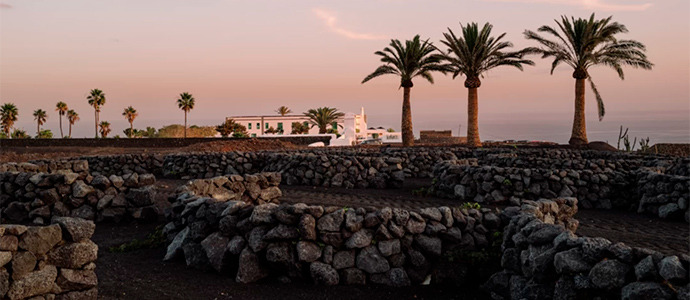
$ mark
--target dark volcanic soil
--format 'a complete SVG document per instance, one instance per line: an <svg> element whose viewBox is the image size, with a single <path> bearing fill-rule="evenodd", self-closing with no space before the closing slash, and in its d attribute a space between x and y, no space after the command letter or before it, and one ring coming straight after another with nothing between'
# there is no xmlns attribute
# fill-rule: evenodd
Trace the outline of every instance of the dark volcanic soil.
<svg viewBox="0 0 690 300"><path fill-rule="evenodd" d="M249 284L236 283L233 276L229 274L220 275L214 272L206 272L186 267L184 261L166 262L161 261L166 251L164 247L141 250L125 253L111 253L107 248L129 241L133 238L143 238L161 224L147 224L139 225L131 224L99 224L93 239L99 246L99 251L96 271L99 281L99 298L106 299L481 299L458 288L441 286L416 286L400 288L381 286L336 286L332 287L318 286L307 283L297 283L283 284L276 282Z"/></svg>

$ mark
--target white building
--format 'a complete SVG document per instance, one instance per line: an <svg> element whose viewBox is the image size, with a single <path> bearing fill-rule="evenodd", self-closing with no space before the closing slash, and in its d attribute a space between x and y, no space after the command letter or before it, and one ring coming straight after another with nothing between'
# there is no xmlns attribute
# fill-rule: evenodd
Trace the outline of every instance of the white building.
<svg viewBox="0 0 690 300"><path fill-rule="evenodd" d="M296 122L308 127L310 127L308 134L318 134L319 128L310 126L309 118L303 115L259 115L255 116L233 116L225 118L232 119L237 123L243 125L247 128L247 132L250 137L260 137L274 134L265 132L271 127L277 131L276 135L287 135L292 134L293 127L292 124ZM362 139L366 138L367 126L366 116L364 112L363 107L360 114L355 114L347 113L345 117L339 119L329 127L336 129L342 134L348 130L346 129L352 128L353 124L345 124L347 119L354 114L354 130L358 139Z"/></svg>

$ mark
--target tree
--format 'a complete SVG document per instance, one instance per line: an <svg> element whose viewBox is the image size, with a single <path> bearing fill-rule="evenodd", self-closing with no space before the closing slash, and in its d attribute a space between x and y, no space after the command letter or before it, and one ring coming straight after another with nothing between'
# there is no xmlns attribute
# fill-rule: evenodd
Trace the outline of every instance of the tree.
<svg viewBox="0 0 690 300"><path fill-rule="evenodd" d="M39 131L36 137L38 139L51 139L53 136L52 131L47 129Z"/></svg>
<svg viewBox="0 0 690 300"><path fill-rule="evenodd" d="M316 109L309 109L304 115L308 117L312 128L315 126L319 128L319 134L323 134L327 133L328 127L331 123L336 122L340 118L344 117L344 113L340 112L335 108L325 107L321 107Z"/></svg>
<svg viewBox="0 0 690 300"><path fill-rule="evenodd" d="M12 103L4 103L0 108L0 124L5 135L9 137L11 129L16 121L18 120L18 110L16 106Z"/></svg>
<svg viewBox="0 0 690 300"><path fill-rule="evenodd" d="M31 137L26 133L26 131L18 129L15 129L12 133L11 138L16 139L27 139Z"/></svg>
<svg viewBox="0 0 690 300"><path fill-rule="evenodd" d="M279 132L280 131L276 130L273 126L271 126L263 132L266 134L275 134Z"/></svg>
<svg viewBox="0 0 690 300"><path fill-rule="evenodd" d="M300 122L293 122L291 126L292 126L292 130L291 134L305 134L309 133L309 128L308 126L304 126L304 124Z"/></svg>
<svg viewBox="0 0 690 300"><path fill-rule="evenodd" d="M285 106L280 106L276 111L276 113L281 114L279 115L284 116L293 112L287 107Z"/></svg>
<svg viewBox="0 0 690 300"><path fill-rule="evenodd" d="M180 94L180 98L177 101L178 107L183 110L185 114L184 131L184 138L188 137L187 136L187 113L194 108L195 102L195 101L194 97L190 94L186 92Z"/></svg>
<svg viewBox="0 0 690 300"><path fill-rule="evenodd" d="M572 75L575 80L575 108L572 132L569 144L574 145L580 145L588 143L586 132L585 111L585 79L588 79L597 101L598 114L600 122L606 113L603 101L589 72L589 68L596 65L608 66L616 71L622 81L624 77L623 66L629 66L635 68L650 69L654 66L646 57L644 44L634 40L618 40L615 35L629 32L625 26L616 22L611 22L612 17L596 20L593 13L589 19L561 17L561 22L555 20L560 32L554 28L546 25L539 27L538 32L548 33L557 39L553 40L547 39L535 32L527 30L523 33L527 39L534 40L541 44L544 48L534 48L534 52L542 54L542 58L553 58L551 69L551 75L558 65L564 63L575 69Z"/></svg>
<svg viewBox="0 0 690 300"><path fill-rule="evenodd" d="M102 138L106 138L107 136L111 131L110 127L110 123L106 121L103 121L99 123L100 133Z"/></svg>
<svg viewBox="0 0 690 300"><path fill-rule="evenodd" d="M146 137L152 138L157 136L156 129L153 127L146 127L145 131L143 132L143 136Z"/></svg>
<svg viewBox="0 0 690 300"><path fill-rule="evenodd" d="M416 77L422 77L432 84L435 83L430 72L437 71L444 73L448 71L448 67L440 63L440 55L432 54L436 48L427 40L422 42L417 34L412 40L407 40L404 45L397 39L391 41L388 47L374 53L382 58L379 60L385 64L378 67L375 71L364 78L363 83L382 75L390 74L395 75L400 77L400 85L403 89L403 94L402 117L401 123L403 143L404 146L412 146L414 143L414 137L411 112L410 94L413 83L412 79Z"/></svg>
<svg viewBox="0 0 690 300"><path fill-rule="evenodd" d="M69 123L69 128L68 137L71 138L71 135L72 127L76 122L80 120L79 116L77 112L73 110L68 110L67 114L67 118Z"/></svg>
<svg viewBox="0 0 690 300"><path fill-rule="evenodd" d="M216 126L216 130L220 133L222 137L227 137L232 135L234 137L243 137L247 135L246 128L245 126L235 122L233 119L228 119L220 125Z"/></svg>
<svg viewBox="0 0 690 300"><path fill-rule="evenodd" d="M65 137L64 136L63 134L62 123L62 117L67 113L68 109L68 107L66 103L62 101L58 101L56 105L56 111L58 112L59 116L59 121L61 138Z"/></svg>
<svg viewBox="0 0 690 300"><path fill-rule="evenodd" d="M450 68L454 79L459 75L467 76L464 85L468 90L468 117L467 140L468 145L474 147L480 147L481 143L478 128L478 89L481 85L480 77L489 70L502 66L511 66L523 71L523 65L534 65L534 61L523 59L524 55L531 53L529 48L514 52L505 51L513 46L511 42L501 41L506 33L501 34L497 37L492 37L491 33L493 26L487 22L480 31L477 23L469 23L465 26L461 24L462 35L458 36L448 27L448 33L444 33L444 38L441 42L448 48L443 54L443 59Z"/></svg>
<svg viewBox="0 0 690 300"><path fill-rule="evenodd" d="M36 109L33 114L35 122L36 120L37 122L37 135L39 135L41 131L40 127L45 124L47 117L48 117L46 111L45 111L41 109Z"/></svg>
<svg viewBox="0 0 690 300"><path fill-rule="evenodd" d="M101 108L106 102L106 98L104 92L99 89L92 89L89 96L87 98L89 104L94 107L95 113L95 137L98 138L99 115Z"/></svg>
<svg viewBox="0 0 690 300"><path fill-rule="evenodd" d="M127 106L129 107L125 108L122 114L125 118L130 124L130 128L128 136L128 138L131 138L133 133L134 133L133 126L133 122L138 115L137 111L131 106Z"/></svg>

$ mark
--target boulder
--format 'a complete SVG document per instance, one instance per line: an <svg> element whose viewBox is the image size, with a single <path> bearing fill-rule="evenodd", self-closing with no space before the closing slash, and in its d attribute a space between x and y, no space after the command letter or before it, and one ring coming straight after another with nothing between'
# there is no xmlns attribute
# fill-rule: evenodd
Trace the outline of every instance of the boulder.
<svg viewBox="0 0 690 300"><path fill-rule="evenodd" d="M673 299L673 293L667 287L655 282L633 282L623 287L621 291L621 300L637 300L660 299Z"/></svg>
<svg viewBox="0 0 690 300"><path fill-rule="evenodd" d="M248 283L255 282L268 276L269 274L268 270L259 262L259 257L248 248L246 248L240 253L239 263L239 267L236 278L236 281L240 283Z"/></svg>
<svg viewBox="0 0 690 300"><path fill-rule="evenodd" d="M658 267L659 271L659 275L663 278L668 281L675 282L681 282L685 281L688 277L688 271L685 269L677 256L668 256L660 261Z"/></svg>
<svg viewBox="0 0 690 300"><path fill-rule="evenodd" d="M15 281L23 277L27 274L34 270L37 260L36 256L32 253L27 251L20 251L15 253L11 265L12 273L12 277Z"/></svg>
<svg viewBox="0 0 690 300"><path fill-rule="evenodd" d="M349 249L356 248L362 248L366 247L370 245L372 241L372 233L367 230L361 230L356 232L345 242L345 246Z"/></svg>
<svg viewBox="0 0 690 300"><path fill-rule="evenodd" d="M328 231L335 232L340 231L340 228L343 223L344 219L344 209L339 209L339 210L323 216L318 220L317 225L318 230L323 231Z"/></svg>
<svg viewBox="0 0 690 300"><path fill-rule="evenodd" d="M6 296L10 299L23 299L45 294L49 293L53 288L54 283L57 277L57 268L52 265L47 265L40 269L29 273L20 279L12 282Z"/></svg>
<svg viewBox="0 0 690 300"><path fill-rule="evenodd" d="M82 290L94 287L97 285L98 281L96 274L93 270L78 270L65 268L61 268L59 272L59 276L57 278L57 285L64 291Z"/></svg>
<svg viewBox="0 0 690 300"><path fill-rule="evenodd" d="M388 262L382 255L376 246L372 245L365 248L360 251L359 255L357 255L356 263L356 267L370 274L377 273L382 273L387 271L391 268Z"/></svg>
<svg viewBox="0 0 690 300"><path fill-rule="evenodd" d="M55 217L50 221L54 224L58 224L62 230L62 236L66 239L70 241L77 242L85 240L90 239L95 231L95 226L94 222L78 218L62 217Z"/></svg>
<svg viewBox="0 0 690 300"><path fill-rule="evenodd" d="M337 271L330 265L324 263L318 262L313 262L310 266L310 274L315 283L318 284L328 285L329 286L338 284L340 279Z"/></svg>
<svg viewBox="0 0 690 300"><path fill-rule="evenodd" d="M299 241L296 246L298 258L301 261L307 262L311 262L315 261L321 257L322 252L320 247L313 242L305 241Z"/></svg>
<svg viewBox="0 0 690 300"><path fill-rule="evenodd" d="M95 193L95 189L92 186L88 185L81 180L76 180L72 185L72 196L74 197L81 198L85 197L90 194Z"/></svg>
<svg viewBox="0 0 690 300"><path fill-rule="evenodd" d="M589 277L592 283L595 287L607 290L611 290L621 288L623 287L626 281L626 277L630 270L629 266L617 260L613 259L611 260L605 260L598 263L593 267L589 273Z"/></svg>
<svg viewBox="0 0 690 300"><path fill-rule="evenodd" d="M204 239L201 243L201 245L205 253L212 268L214 268L217 272L221 272L225 267L228 260L227 253L227 247L230 239L220 234L220 232L215 232Z"/></svg>
<svg viewBox="0 0 690 300"><path fill-rule="evenodd" d="M51 250L48 254L48 262L58 267L77 269L88 263L93 262L97 259L98 246L90 240L79 242L67 243L55 249Z"/></svg>
<svg viewBox="0 0 690 300"><path fill-rule="evenodd" d="M54 225L38 227L29 227L27 231L22 235L18 245L20 249L24 249L33 253L36 255L41 255L46 253L62 240L62 231L59 225L54 224Z"/></svg>

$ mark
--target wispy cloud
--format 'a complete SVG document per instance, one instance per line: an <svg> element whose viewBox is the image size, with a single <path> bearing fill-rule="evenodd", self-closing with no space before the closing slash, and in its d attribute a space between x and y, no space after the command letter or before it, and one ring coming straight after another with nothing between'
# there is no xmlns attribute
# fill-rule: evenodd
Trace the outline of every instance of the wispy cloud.
<svg viewBox="0 0 690 300"><path fill-rule="evenodd" d="M9 9L13 7L14 6L5 3L1 3L0 1L0 9Z"/></svg>
<svg viewBox="0 0 690 300"><path fill-rule="evenodd" d="M542 3L562 5L579 6L587 9L591 9L603 11L643 11L649 8L654 4L650 3L621 4L615 4L605 3L604 0L487 0L485 1L502 2L512 2L535 3Z"/></svg>
<svg viewBox="0 0 690 300"><path fill-rule="evenodd" d="M327 27L332 31L340 35L350 39L363 40L374 40L385 39L385 36L366 33L360 33L351 31L340 27L336 25L337 17L332 13L321 9L315 8L311 10L318 18L322 19Z"/></svg>

